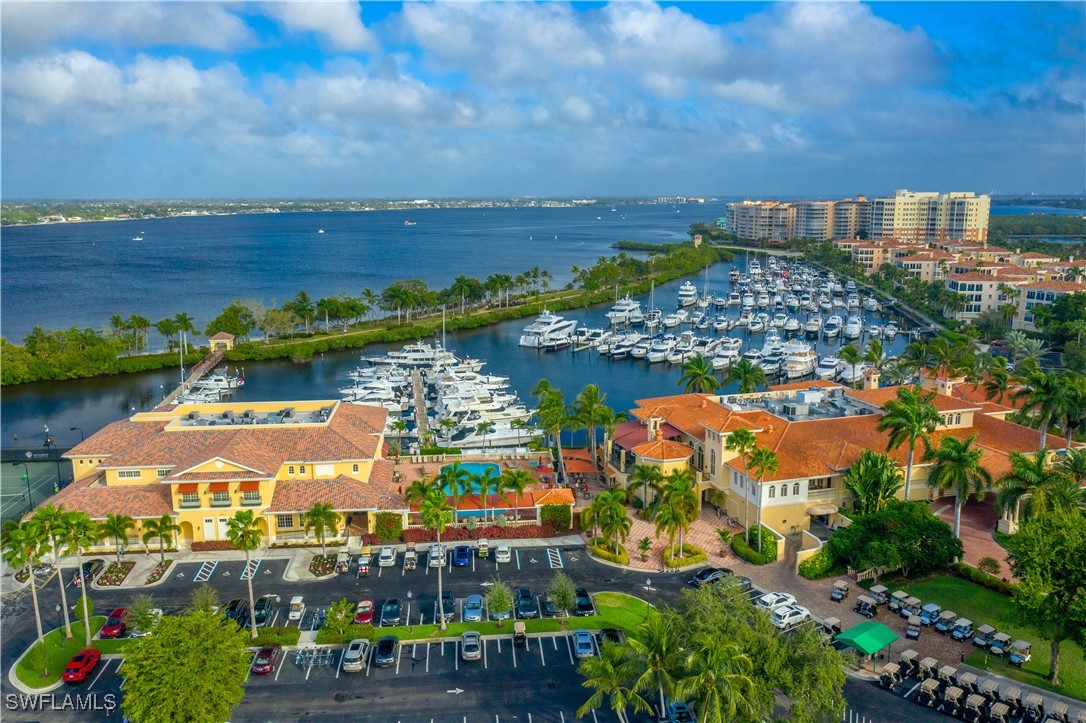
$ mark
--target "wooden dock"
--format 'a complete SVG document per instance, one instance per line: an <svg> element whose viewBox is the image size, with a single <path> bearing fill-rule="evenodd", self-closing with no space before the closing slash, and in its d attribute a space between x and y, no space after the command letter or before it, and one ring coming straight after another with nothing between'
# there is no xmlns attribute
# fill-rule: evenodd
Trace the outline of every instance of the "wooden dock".
<svg viewBox="0 0 1086 723"><path fill-rule="evenodd" d="M175 403L174 401L185 389L189 388L205 374L216 366L223 359L223 352L219 351L213 351L192 369L189 375L182 384L169 393L158 406L160 407L170 405Z"/></svg>
<svg viewBox="0 0 1086 723"><path fill-rule="evenodd" d="M419 369L412 369L411 375L416 421L416 430L420 445L428 430L428 418L426 414L425 397L425 387Z"/></svg>

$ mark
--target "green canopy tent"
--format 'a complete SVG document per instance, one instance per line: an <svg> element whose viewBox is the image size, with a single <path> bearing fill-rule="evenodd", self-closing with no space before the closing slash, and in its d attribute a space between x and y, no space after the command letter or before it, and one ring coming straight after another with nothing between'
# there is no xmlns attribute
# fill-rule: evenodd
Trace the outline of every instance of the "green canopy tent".
<svg viewBox="0 0 1086 723"><path fill-rule="evenodd" d="M872 621L868 621L859 624L837 635L835 640L868 656L872 656L872 671L875 666L875 655L880 651L886 648L900 638L895 632L883 624Z"/></svg>

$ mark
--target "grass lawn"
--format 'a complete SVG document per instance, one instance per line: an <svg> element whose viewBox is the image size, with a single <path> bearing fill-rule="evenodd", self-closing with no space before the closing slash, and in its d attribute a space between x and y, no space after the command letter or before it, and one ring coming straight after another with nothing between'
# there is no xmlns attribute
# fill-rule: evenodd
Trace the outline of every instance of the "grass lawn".
<svg viewBox="0 0 1086 723"><path fill-rule="evenodd" d="M57 629L45 635L44 642L48 661L46 665L48 676L41 677L41 671L32 669L28 663L30 653L20 661L16 669L16 675L23 684L32 688L41 688L49 686L59 681L64 667L80 650L84 649L85 629L82 621L72 621L73 640L64 642L64 628ZM105 622L106 618L101 616L91 616L91 629L97 632ZM103 649L98 641L92 641L92 647ZM43 644L35 642L35 647Z"/></svg>
<svg viewBox="0 0 1086 723"><path fill-rule="evenodd" d="M1049 669L1049 644L1041 640L1036 631L1017 622L1014 616L1014 606L1010 598L960 578L946 576L936 578L907 587L907 591L926 602L935 602L973 621L975 625L989 624L1017 639L1022 639L1032 642L1032 660L1022 668L1011 666L1008 662L971 645L972 652L965 658L968 664L1081 700L1086 699L1086 659L1081 648L1070 641L1061 643L1060 668L1061 686L1052 686L1045 678Z"/></svg>

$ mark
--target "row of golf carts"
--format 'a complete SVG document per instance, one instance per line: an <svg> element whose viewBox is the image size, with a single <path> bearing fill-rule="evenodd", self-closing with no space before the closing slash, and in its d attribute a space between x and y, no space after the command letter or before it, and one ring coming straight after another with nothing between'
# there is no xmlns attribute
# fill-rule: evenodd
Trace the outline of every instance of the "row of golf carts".
<svg viewBox="0 0 1086 723"><path fill-rule="evenodd" d="M1086 723L1086 707L1071 714L1068 704L1061 701L1052 702L1047 705L1044 696L1032 691L1023 697L1021 688L1004 679L993 677L980 681L974 672L960 672L951 665L940 665L936 658L928 657L921 659L916 651L910 649L902 653L898 662L887 663L882 670L880 681L883 687L895 692L904 687L905 680L912 678L919 681L917 703L965 720L986 723L1008 723L1021 720L1031 723L1050 721L1061 723Z"/></svg>

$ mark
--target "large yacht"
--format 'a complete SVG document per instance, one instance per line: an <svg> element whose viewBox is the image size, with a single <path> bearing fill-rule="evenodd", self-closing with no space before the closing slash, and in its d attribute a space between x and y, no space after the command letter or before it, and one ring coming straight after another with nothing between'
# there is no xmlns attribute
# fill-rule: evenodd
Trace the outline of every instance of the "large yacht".
<svg viewBox="0 0 1086 723"><path fill-rule="evenodd" d="M820 359L817 365L814 372L816 378L832 380L836 378L841 363L840 359L834 356L825 356Z"/></svg>
<svg viewBox="0 0 1086 723"><path fill-rule="evenodd" d="M458 366L460 361L453 353L447 350L439 344L420 343L406 344L402 349L390 351L380 357L363 357L363 360L373 365L398 365L410 368L438 366Z"/></svg>
<svg viewBox="0 0 1086 723"><path fill-rule="evenodd" d="M843 328L842 334L845 339L852 340L858 339L862 333L862 322L857 316L849 316Z"/></svg>
<svg viewBox="0 0 1086 723"><path fill-rule="evenodd" d="M625 324L638 324L644 321L640 302L632 300L628 296L618 301L606 315L612 325Z"/></svg>
<svg viewBox="0 0 1086 723"><path fill-rule="evenodd" d="M556 349L569 344L572 333L577 325L576 320L567 320L544 309L541 315L534 321L523 329L525 333L520 337L519 346L541 349Z"/></svg>
<svg viewBox="0 0 1086 723"><path fill-rule="evenodd" d="M782 373L789 379L798 379L813 373L817 365L818 357L811 345L801 341L788 341L784 347L786 356L781 369Z"/></svg>
<svg viewBox="0 0 1086 723"><path fill-rule="evenodd" d="M678 301L681 306L692 306L697 302L698 294L696 286L686 280L680 287L678 293Z"/></svg>
<svg viewBox="0 0 1086 723"><path fill-rule="evenodd" d="M823 332L826 337L830 339L835 338L840 334L843 324L841 317L837 315L831 315L826 321L823 327Z"/></svg>

